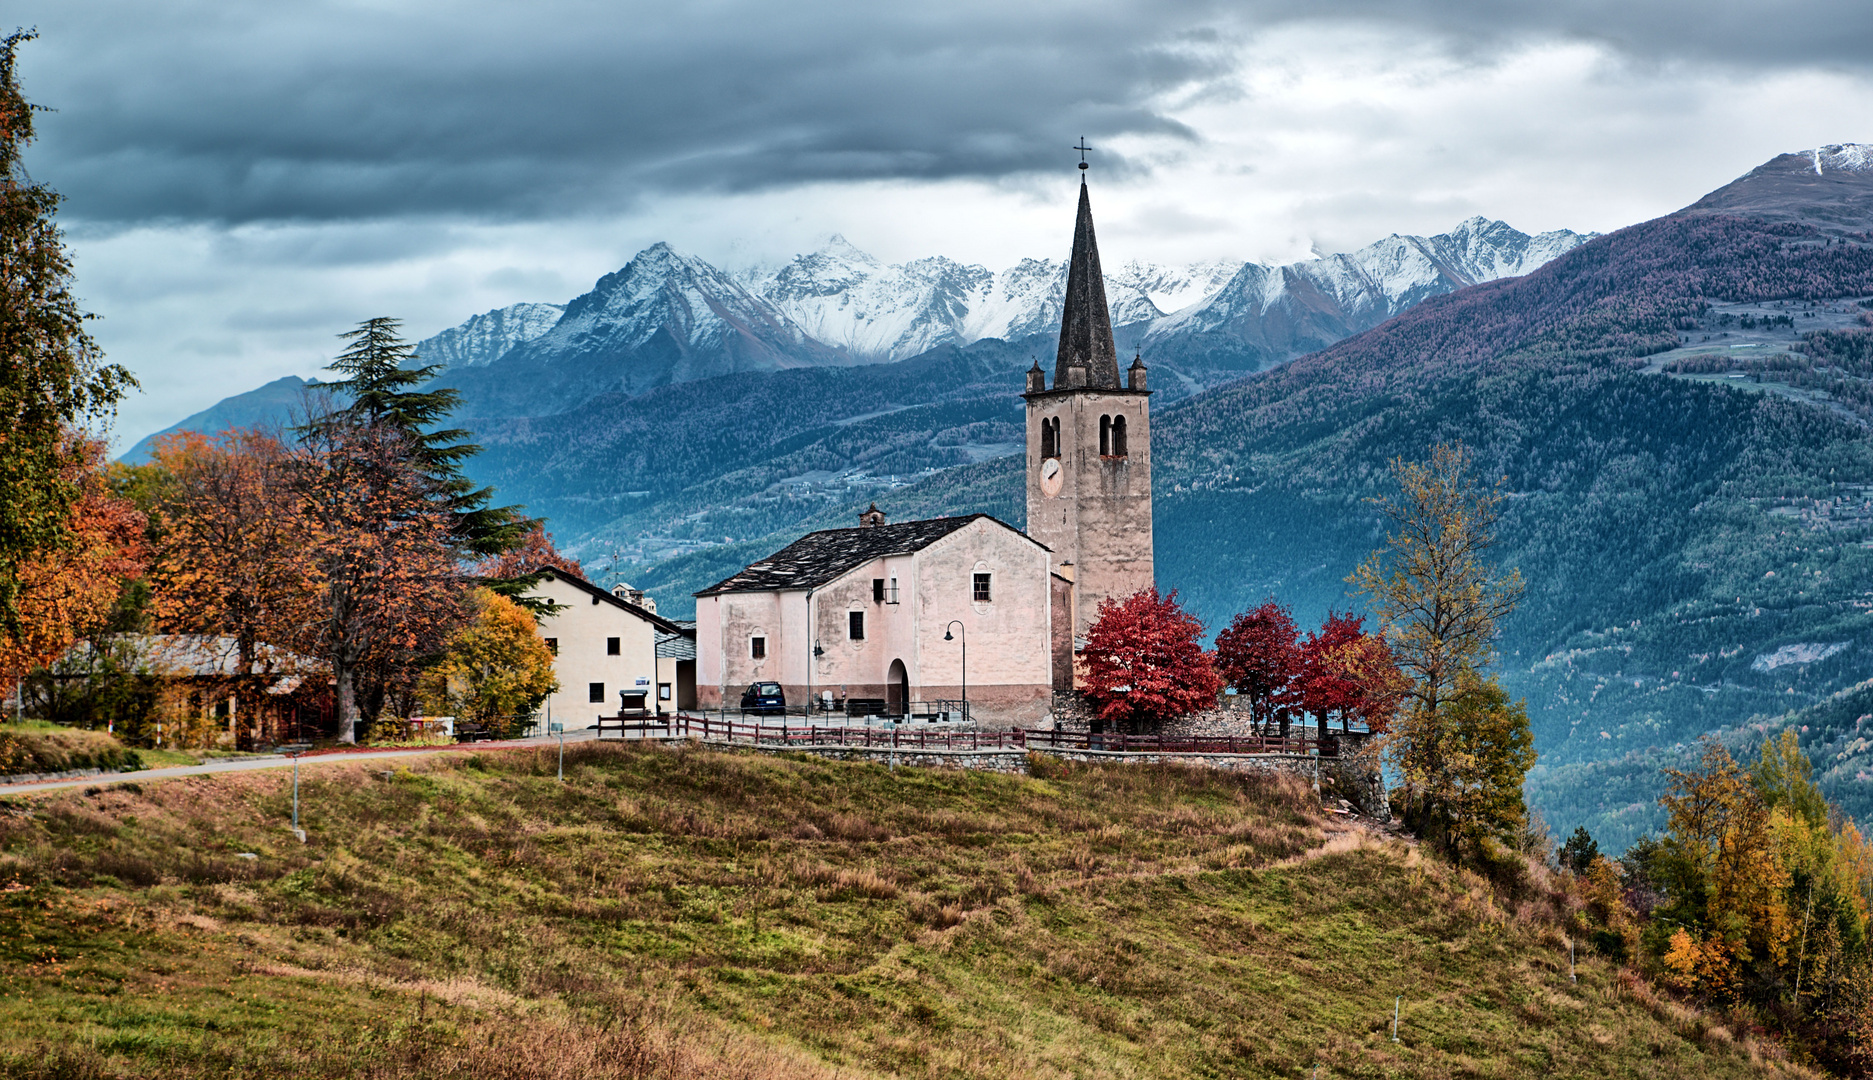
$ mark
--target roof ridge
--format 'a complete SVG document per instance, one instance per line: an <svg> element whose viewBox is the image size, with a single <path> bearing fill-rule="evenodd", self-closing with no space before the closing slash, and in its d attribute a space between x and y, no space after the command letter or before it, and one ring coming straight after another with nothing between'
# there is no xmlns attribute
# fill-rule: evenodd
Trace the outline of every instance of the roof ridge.
<svg viewBox="0 0 1873 1080"><path fill-rule="evenodd" d="M977 512L965 515L920 519L884 525L846 527L813 531L693 595L698 597L730 592L802 590L816 588L876 559L917 552L980 519L987 519L1036 544L1031 537L987 513Z"/></svg>

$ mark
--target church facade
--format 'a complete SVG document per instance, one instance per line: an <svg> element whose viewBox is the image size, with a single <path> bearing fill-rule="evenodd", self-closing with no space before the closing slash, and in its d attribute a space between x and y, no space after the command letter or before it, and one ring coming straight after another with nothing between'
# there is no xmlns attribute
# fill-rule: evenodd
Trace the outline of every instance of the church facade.
<svg viewBox="0 0 1873 1080"><path fill-rule="evenodd" d="M1121 377L1086 186L1082 180L1053 386L1037 364L1026 376L1026 534L985 514L888 524L874 506L855 528L817 531L697 594L697 704L734 711L749 686L779 683L790 707L835 708L852 702L881 703L886 714L901 715L915 702L969 701L972 717L987 724L1028 725L1046 719L1054 692L1074 687L1074 658L1104 601L1130 595L1154 584L1149 400L1145 365L1136 357Z"/></svg>

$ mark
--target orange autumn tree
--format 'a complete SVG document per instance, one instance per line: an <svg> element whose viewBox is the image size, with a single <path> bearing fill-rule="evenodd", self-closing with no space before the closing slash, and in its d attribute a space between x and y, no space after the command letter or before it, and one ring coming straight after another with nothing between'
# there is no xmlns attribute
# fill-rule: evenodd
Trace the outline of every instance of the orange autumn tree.
<svg viewBox="0 0 1873 1080"><path fill-rule="evenodd" d="M462 549L448 506L415 462L409 435L395 425L328 419L306 428L291 454L294 478L308 527L312 595L301 643L330 664L334 682L340 742L356 742L363 678L374 680L362 689L376 692L371 712L381 705L383 687L397 677L412 682L419 659L438 654L452 631L464 621Z"/></svg>
<svg viewBox="0 0 1873 1080"><path fill-rule="evenodd" d="M10 690L27 672L50 664L66 652L79 638L108 617L126 581L142 573L145 557L144 518L131 503L112 494L103 470L105 448L100 441L68 434L67 462L63 478L78 494L65 520L66 543L42 549L18 566L15 598L19 631L12 636L0 635L0 684Z"/></svg>
<svg viewBox="0 0 1873 1080"><path fill-rule="evenodd" d="M162 629L224 642L233 675L226 689L236 698L236 714L255 716L264 678L291 668L291 654L284 649L303 635L314 590L315 541L322 533L306 516L286 449L276 437L256 431L230 431L212 438L188 431L159 440L151 458L166 475L158 505L163 525L161 548L154 570L155 611Z"/></svg>
<svg viewBox="0 0 1873 1080"><path fill-rule="evenodd" d="M550 567L581 580L587 578L580 563L557 549L552 535L537 521L522 537L515 548L480 560L473 568L474 575L491 583L526 577L542 567Z"/></svg>
<svg viewBox="0 0 1873 1080"><path fill-rule="evenodd" d="M28 174L23 153L34 137L34 106L26 100L17 80L16 52L37 33L18 31L0 40L0 639L5 639L9 669L63 649L70 641L65 628L85 609L101 577L62 583L54 566L78 573L102 573L114 527L94 480L102 454L74 431L109 413L133 379L121 366L103 364L72 290L72 265L54 216L61 196ZM30 624L24 603L28 591L36 592Z"/></svg>

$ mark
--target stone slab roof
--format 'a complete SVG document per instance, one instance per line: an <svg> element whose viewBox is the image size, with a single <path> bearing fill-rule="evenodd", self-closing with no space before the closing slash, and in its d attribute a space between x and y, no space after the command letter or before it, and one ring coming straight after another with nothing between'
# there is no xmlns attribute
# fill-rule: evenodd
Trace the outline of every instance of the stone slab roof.
<svg viewBox="0 0 1873 1080"><path fill-rule="evenodd" d="M668 658L680 660L697 660L697 646L693 628L685 633L657 633L655 644L655 655L659 658Z"/></svg>
<svg viewBox="0 0 1873 1080"><path fill-rule="evenodd" d="M732 576L695 594L699 597L734 592L805 590L823 585L864 564L883 557L916 552L978 520L985 519L1026 538L1020 531L984 513L965 516L929 519L890 524L813 532L764 559L751 564Z"/></svg>

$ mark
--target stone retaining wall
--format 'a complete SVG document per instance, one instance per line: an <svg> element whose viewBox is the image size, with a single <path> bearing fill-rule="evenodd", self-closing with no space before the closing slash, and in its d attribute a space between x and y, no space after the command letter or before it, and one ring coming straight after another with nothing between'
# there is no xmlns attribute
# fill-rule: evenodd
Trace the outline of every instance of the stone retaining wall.
<svg viewBox="0 0 1873 1080"><path fill-rule="evenodd" d="M960 750L763 744L708 742L710 746L749 749L768 754L795 753L842 761L863 761L881 765L928 768L961 768L1027 775L1029 754L1045 755L1062 761L1197 765L1240 772L1285 772L1299 777L1316 786L1324 802L1342 802L1359 813L1387 822L1391 817L1379 779L1360 758L1335 759L1293 754L1157 753L1052 748Z"/></svg>
<svg viewBox="0 0 1873 1080"><path fill-rule="evenodd" d="M832 760L869 762L882 765L894 764L905 767L974 769L1014 774L1027 774L1026 751L1015 749L965 750L943 750L877 747L791 745L734 743L710 743L704 745L750 749L765 753L801 753Z"/></svg>
<svg viewBox="0 0 1873 1080"><path fill-rule="evenodd" d="M0 775L0 787L13 786L77 779L108 775L114 776L129 772L147 771L143 769L130 770L93 768L41 774L8 774Z"/></svg>

